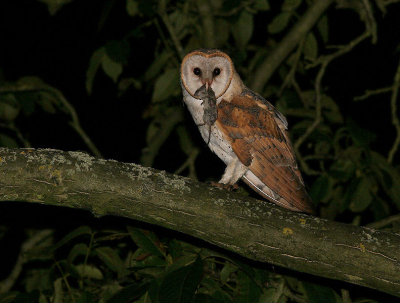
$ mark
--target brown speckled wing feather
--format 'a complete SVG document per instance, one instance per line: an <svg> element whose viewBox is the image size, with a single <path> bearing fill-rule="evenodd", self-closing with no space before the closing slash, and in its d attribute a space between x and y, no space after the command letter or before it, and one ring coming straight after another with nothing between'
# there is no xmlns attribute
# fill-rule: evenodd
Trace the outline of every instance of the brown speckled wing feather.
<svg viewBox="0 0 400 303"><path fill-rule="evenodd" d="M218 106L218 118L216 122L219 127L231 143L233 150L241 162L249 168L257 178L279 196L270 200L291 209L312 213L312 203L303 185L302 179L297 167L296 161L289 141L284 129L285 125L278 126L279 120L275 118L274 108L266 106L266 104L254 99L247 95L235 96L230 102L222 100Z"/></svg>

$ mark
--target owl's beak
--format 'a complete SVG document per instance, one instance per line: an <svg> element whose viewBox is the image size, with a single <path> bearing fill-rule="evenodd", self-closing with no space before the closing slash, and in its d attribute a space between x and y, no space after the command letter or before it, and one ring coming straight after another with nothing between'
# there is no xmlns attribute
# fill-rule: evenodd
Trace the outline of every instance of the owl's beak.
<svg viewBox="0 0 400 303"><path fill-rule="evenodd" d="M212 82L212 79L203 79L203 84L205 85L206 89L207 92L211 86Z"/></svg>

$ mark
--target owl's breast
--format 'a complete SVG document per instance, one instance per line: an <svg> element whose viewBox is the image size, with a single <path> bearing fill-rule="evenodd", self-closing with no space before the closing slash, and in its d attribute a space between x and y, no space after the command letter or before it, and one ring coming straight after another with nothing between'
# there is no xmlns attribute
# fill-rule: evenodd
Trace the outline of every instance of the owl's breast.
<svg viewBox="0 0 400 303"><path fill-rule="evenodd" d="M225 139L223 134L216 124L211 125L211 138L209 133L209 129L208 125L200 126L199 127L200 132L205 142L209 142L208 141L210 137L209 148L227 165L231 162L233 158L236 158L236 156L232 149L232 148L228 141Z"/></svg>
<svg viewBox="0 0 400 303"><path fill-rule="evenodd" d="M210 128L206 123L205 125L203 120L204 114L204 108L202 104L202 100L195 99L191 96L185 91L183 91L185 104L186 103L196 125L198 125L199 130L203 139L206 143L210 139L209 143L209 147L224 163L228 165L236 156L233 151L231 146L215 123L211 125L211 138L210 135Z"/></svg>

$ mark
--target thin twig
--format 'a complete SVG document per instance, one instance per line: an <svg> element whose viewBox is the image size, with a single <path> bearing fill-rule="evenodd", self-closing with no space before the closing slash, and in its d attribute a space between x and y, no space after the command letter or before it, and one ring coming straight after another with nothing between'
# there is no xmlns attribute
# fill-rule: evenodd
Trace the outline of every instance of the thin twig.
<svg viewBox="0 0 400 303"><path fill-rule="evenodd" d="M29 260L26 257L26 253L34 247L45 239L51 236L55 232L52 230L46 229L38 232L24 242L22 243L20 252L17 260L10 274L7 278L0 282L0 293L4 293L10 291L13 286L19 277L23 269L23 265Z"/></svg>
<svg viewBox="0 0 400 303"><path fill-rule="evenodd" d="M386 93L391 92L393 89L392 85L391 87L380 88L375 90L366 90L364 94L365 95L354 97L354 101L360 101L366 99L371 96Z"/></svg>
<svg viewBox="0 0 400 303"><path fill-rule="evenodd" d="M189 177L194 179L197 180L197 178L194 171L194 163L199 153L200 152L198 148L193 148L187 159L174 173L175 174L179 174L185 169L188 167L190 172L189 173Z"/></svg>
<svg viewBox="0 0 400 303"><path fill-rule="evenodd" d="M67 277L58 261L55 259L54 258L55 264L59 270L62 276L62 278L64 282L65 283L69 293L73 302L76 303L76 301L73 294L72 289L67 279Z"/></svg>
<svg viewBox="0 0 400 303"><path fill-rule="evenodd" d="M183 120L183 115L181 107L174 107L176 108L171 108L171 112L168 116L163 118L160 122L160 131L148 142L148 146L143 149L140 161L141 165L149 167L153 164L155 156L157 155L159 150L167 139L177 124Z"/></svg>
<svg viewBox="0 0 400 303"><path fill-rule="evenodd" d="M64 96L61 91L45 83L39 78L31 79L29 83L24 82L20 84L14 85L9 85L0 87L0 94L8 93L27 92L36 92L45 91L56 97L62 104L64 108L61 108L65 113L70 115L73 120L68 122L72 127L79 135L83 140L93 155L99 158L104 158L101 153L83 129L80 124L78 116L74 108L68 101Z"/></svg>
<svg viewBox="0 0 400 303"><path fill-rule="evenodd" d="M318 174L318 172L314 171L308 166L306 162L302 157L300 151L300 147L305 141L314 131L322 121L321 89L321 83L327 67L331 61L345 53L349 52L357 45L365 39L370 36L370 32L366 31L364 33L346 45L344 45L336 52L329 55L325 55L320 57L312 63L306 67L309 68L321 65L318 73L316 79L315 87L316 99L315 103L316 113L314 121L307 129L303 135L298 138L294 145L295 151L298 157L298 160L304 171L308 174Z"/></svg>
<svg viewBox="0 0 400 303"><path fill-rule="evenodd" d="M394 82L392 87L391 104L391 109L392 123L395 127L397 133L396 138L390 151L389 150L388 159L388 163L392 163L394 157L400 145L400 122L397 113L397 105L398 93L400 85L400 61L394 78Z"/></svg>
<svg viewBox="0 0 400 303"><path fill-rule="evenodd" d="M367 224L366 227L372 228L375 229L380 229L389 225L395 222L400 222L400 214L397 214L381 220Z"/></svg>
<svg viewBox="0 0 400 303"><path fill-rule="evenodd" d="M348 44L339 46L339 50L337 52L327 55L321 56L318 58L313 62L307 65L307 69L323 64L325 62L329 62L342 55L349 52L356 46L371 35L368 31L365 31L365 32L352 41Z"/></svg>
<svg viewBox="0 0 400 303"><path fill-rule="evenodd" d="M341 289L341 291L343 303L352 303L352 301L350 297L349 291L345 290L346 289Z"/></svg>
<svg viewBox="0 0 400 303"><path fill-rule="evenodd" d="M206 47L217 47L216 43L215 34L215 27L213 11L209 0L197 0L197 5L202 22L203 26L203 45Z"/></svg>
<svg viewBox="0 0 400 303"><path fill-rule="evenodd" d="M306 130L304 134L298 138L294 145L295 152L298 157L298 160L304 171L309 175L314 175L319 173L310 168L302 157L300 151L300 147L303 143L311 134L318 126L322 121L322 116L321 93L321 83L323 76L325 73L326 68L330 61L325 61L321 66L321 67L316 78L315 88L316 96L315 104L316 112L315 116L314 121Z"/></svg>
<svg viewBox="0 0 400 303"><path fill-rule="evenodd" d="M167 2L166 0L160 0L158 8L158 12L168 31L174 44L178 54L181 60L183 59L183 48L181 43L177 36L171 23L168 16L166 8Z"/></svg>
<svg viewBox="0 0 400 303"><path fill-rule="evenodd" d="M19 129L15 124L13 121L12 122L6 123L0 123L0 127L11 130L13 132L14 132L17 137L22 143L25 148L31 148L32 146L29 141L23 135Z"/></svg>
<svg viewBox="0 0 400 303"><path fill-rule="evenodd" d="M300 60L301 56L305 43L305 38L304 36L301 40L296 52L294 56L294 61L292 65L291 69L285 78L285 79L279 90L278 95L279 96L281 96L283 92L283 91L289 83L291 83L294 78L295 78L295 74L297 70L298 64Z"/></svg>
<svg viewBox="0 0 400 303"><path fill-rule="evenodd" d="M270 78L280 65L292 51L301 40L305 36L334 1L332 0L318 0L320 1L315 1L297 23L283 39L273 51L259 67L255 72L255 75L250 86L254 91L261 92L264 85L268 82Z"/></svg>

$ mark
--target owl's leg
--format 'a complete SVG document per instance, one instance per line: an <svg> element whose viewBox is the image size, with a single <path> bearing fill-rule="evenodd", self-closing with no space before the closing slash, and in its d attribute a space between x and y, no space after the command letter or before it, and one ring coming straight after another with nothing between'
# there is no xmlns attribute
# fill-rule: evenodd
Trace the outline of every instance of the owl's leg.
<svg viewBox="0 0 400 303"><path fill-rule="evenodd" d="M234 158L229 164L226 168L224 174L219 182L220 183L232 186L248 171L248 167L247 167L243 164L242 164L238 158Z"/></svg>

